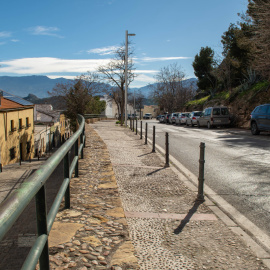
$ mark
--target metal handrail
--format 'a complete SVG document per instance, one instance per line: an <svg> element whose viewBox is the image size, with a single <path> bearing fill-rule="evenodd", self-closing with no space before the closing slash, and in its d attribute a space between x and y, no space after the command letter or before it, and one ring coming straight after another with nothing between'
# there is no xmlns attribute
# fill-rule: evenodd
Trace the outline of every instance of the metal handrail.
<svg viewBox="0 0 270 270"><path fill-rule="evenodd" d="M85 119L98 118L107 118L107 116L106 115L96 114L84 114Z"/></svg>
<svg viewBox="0 0 270 270"><path fill-rule="evenodd" d="M38 237L27 257L22 268L27 270L34 269L39 259L39 261L41 270L49 269L48 236L61 203L63 197L65 197L65 208L70 208L70 192L69 187L70 179L75 169L75 177L78 177L78 164L79 154L83 159L83 148L85 145L85 120L83 116L78 115L78 120L80 125L77 131L36 171L16 190L4 201L0 205L0 242L33 198L36 197L36 207L37 221ZM44 185L50 176L63 159L64 161L64 180L52 205L50 211L47 216L45 190ZM69 151L75 144L75 156L70 164L69 160ZM80 146L78 146L79 138L80 140Z"/></svg>

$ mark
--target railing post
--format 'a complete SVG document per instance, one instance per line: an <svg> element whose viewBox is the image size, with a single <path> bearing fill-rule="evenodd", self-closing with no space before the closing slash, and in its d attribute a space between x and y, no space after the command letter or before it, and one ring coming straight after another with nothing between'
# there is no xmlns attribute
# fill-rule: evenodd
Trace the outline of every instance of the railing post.
<svg viewBox="0 0 270 270"><path fill-rule="evenodd" d="M140 121L140 139L142 139L142 121Z"/></svg>
<svg viewBox="0 0 270 270"><path fill-rule="evenodd" d="M146 123L145 126L145 144L147 144L147 135L148 123Z"/></svg>
<svg viewBox="0 0 270 270"><path fill-rule="evenodd" d="M168 132L166 132L165 137L165 145L166 151L165 156L166 160L165 167L169 167L170 166L169 163L169 136Z"/></svg>
<svg viewBox="0 0 270 270"><path fill-rule="evenodd" d="M130 117L130 128L132 131L132 121Z"/></svg>
<svg viewBox="0 0 270 270"><path fill-rule="evenodd" d="M0 163L0 172L2 172L2 163Z"/></svg>
<svg viewBox="0 0 270 270"><path fill-rule="evenodd" d="M80 136L80 144L83 144L83 131ZM83 159L84 158L83 153L83 148L82 146L81 153L81 159Z"/></svg>
<svg viewBox="0 0 270 270"><path fill-rule="evenodd" d="M78 177L79 175L79 166L78 168L79 163L79 159L78 158L75 168L75 177ZM75 143L75 156L78 157L78 147L79 149L78 144L78 138Z"/></svg>
<svg viewBox="0 0 270 270"><path fill-rule="evenodd" d="M69 161L69 152L65 155L64 160L64 179L69 178L69 168L70 170ZM69 183L65 193L65 209L69 209L70 207L70 185Z"/></svg>
<svg viewBox="0 0 270 270"><path fill-rule="evenodd" d="M137 131L137 117L136 120L136 136L138 132Z"/></svg>
<svg viewBox="0 0 270 270"><path fill-rule="evenodd" d="M133 121L132 127L133 125L133 133L135 130L135 121L134 123L135 119L133 118L132 122Z"/></svg>
<svg viewBox="0 0 270 270"><path fill-rule="evenodd" d="M199 168L198 186L198 191L197 200L200 201L204 201L204 173L205 155L205 143L201 142L200 145L200 151Z"/></svg>
<svg viewBox="0 0 270 270"><path fill-rule="evenodd" d="M85 130L85 126L84 124L83 130L84 144L83 148L84 147L85 149L86 141Z"/></svg>
<svg viewBox="0 0 270 270"><path fill-rule="evenodd" d="M37 230L38 236L45 235L43 234L48 235L47 228L47 218L46 203L45 188L43 185L38 192L35 197L36 199L36 206L37 226ZM49 270L50 268L49 261L49 257L48 240L45 245L41 254L40 259L39 257L40 270Z"/></svg>
<svg viewBox="0 0 270 270"><path fill-rule="evenodd" d="M153 143L152 152L155 152L155 126L153 126Z"/></svg>

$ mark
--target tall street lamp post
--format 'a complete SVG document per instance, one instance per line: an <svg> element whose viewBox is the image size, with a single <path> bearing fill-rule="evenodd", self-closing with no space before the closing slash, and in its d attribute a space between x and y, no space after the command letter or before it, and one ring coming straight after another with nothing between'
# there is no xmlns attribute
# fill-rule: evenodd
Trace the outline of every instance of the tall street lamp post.
<svg viewBox="0 0 270 270"><path fill-rule="evenodd" d="M127 99L128 85L128 81L127 83L128 77L127 73L128 65L128 36L135 36L135 34L128 34L128 31L126 30L125 47L125 127L127 127Z"/></svg>

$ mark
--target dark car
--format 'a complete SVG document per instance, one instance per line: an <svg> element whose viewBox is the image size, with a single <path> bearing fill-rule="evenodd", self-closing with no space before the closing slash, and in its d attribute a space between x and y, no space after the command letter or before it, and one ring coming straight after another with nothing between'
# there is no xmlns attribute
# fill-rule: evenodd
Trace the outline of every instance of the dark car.
<svg viewBox="0 0 270 270"><path fill-rule="evenodd" d="M164 123L169 123L169 119L171 115L172 114L165 114Z"/></svg>
<svg viewBox="0 0 270 270"><path fill-rule="evenodd" d="M251 115L251 119L250 122L251 132L253 135L257 135L260 134L261 131L270 131L270 104L265 104L263 105L258 106L252 111Z"/></svg>

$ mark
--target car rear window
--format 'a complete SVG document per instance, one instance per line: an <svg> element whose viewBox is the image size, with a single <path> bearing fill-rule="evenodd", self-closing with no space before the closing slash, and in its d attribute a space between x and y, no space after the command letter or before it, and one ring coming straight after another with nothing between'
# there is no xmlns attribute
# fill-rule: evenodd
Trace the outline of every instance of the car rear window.
<svg viewBox="0 0 270 270"><path fill-rule="evenodd" d="M213 115L220 115L220 108L214 108L213 111Z"/></svg>
<svg viewBox="0 0 270 270"><path fill-rule="evenodd" d="M229 112L227 108L221 108L221 115L229 115Z"/></svg>
<svg viewBox="0 0 270 270"><path fill-rule="evenodd" d="M258 111L256 112L266 114L268 107L269 106L264 105L266 106L260 106Z"/></svg>
<svg viewBox="0 0 270 270"><path fill-rule="evenodd" d="M194 116L200 116L201 114L201 112L198 112L194 113Z"/></svg>

